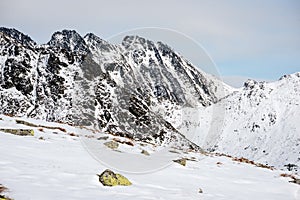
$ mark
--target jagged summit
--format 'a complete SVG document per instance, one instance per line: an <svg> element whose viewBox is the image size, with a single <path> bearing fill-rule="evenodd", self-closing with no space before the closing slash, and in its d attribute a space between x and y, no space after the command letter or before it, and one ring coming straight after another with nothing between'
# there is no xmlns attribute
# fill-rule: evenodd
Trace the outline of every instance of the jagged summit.
<svg viewBox="0 0 300 200"><path fill-rule="evenodd" d="M98 43L109 43L107 42L94 34L95 33L87 33L84 37L85 40L90 41L96 41Z"/></svg>
<svg viewBox="0 0 300 200"><path fill-rule="evenodd" d="M142 37L137 35L129 35L124 37L121 44L126 49L132 49L137 47L146 49L148 48L152 50L153 46L154 46L154 42L153 42Z"/></svg>
<svg viewBox="0 0 300 200"><path fill-rule="evenodd" d="M92 33L89 33L84 36L84 39L89 48L89 49L95 53L106 52L112 52L116 50L116 49L115 45L111 44L108 42L104 40Z"/></svg>
<svg viewBox="0 0 300 200"><path fill-rule="evenodd" d="M249 79L244 83L243 87L244 85L244 89L252 89L261 82L256 82L258 81L251 79Z"/></svg>
<svg viewBox="0 0 300 200"><path fill-rule="evenodd" d="M18 116L24 116L51 121L79 124L96 128L100 130L141 140L147 140L162 143L169 141L180 141L186 144L189 143L181 133L176 130L176 122L181 116L183 107L210 106L218 97L216 90L217 86L223 83L209 77L204 73L185 61L178 53L173 52L170 48L162 47L162 45L138 36L126 36L121 45L115 45L105 41L91 33L82 38L75 30L63 30L54 33L48 43L40 47L26 48L19 49L17 54L10 50L17 48L15 43L1 45L2 52L6 52L1 59L1 82L0 98L4 106L0 108L1 113ZM13 36L22 40L27 39L18 32L10 31ZM8 29L3 29L8 33ZM17 37L17 33L22 36Z"/></svg>
<svg viewBox="0 0 300 200"><path fill-rule="evenodd" d="M154 42L143 37L136 35L128 35L123 38L122 43L121 43L124 48L129 50L144 49L148 49L158 54L154 55L158 58L159 54L158 53L159 50L161 52L162 56L166 56L167 54L174 53L175 55L175 50L166 44L160 41L156 42Z"/></svg>
<svg viewBox="0 0 300 200"><path fill-rule="evenodd" d="M54 47L57 47L65 49L69 51L85 54L89 52L89 50L85 42L84 38L81 37L79 33L78 33L74 30L64 30L62 31L58 31L54 33L51 37L50 41L47 44Z"/></svg>
<svg viewBox="0 0 300 200"><path fill-rule="evenodd" d="M287 79L291 79L298 80L300 79L300 72L294 72L296 73L285 75L282 76L282 78L281 76L279 80Z"/></svg>
<svg viewBox="0 0 300 200"><path fill-rule="evenodd" d="M37 45L37 43L32 40L29 36L24 34L17 30L13 28L10 28L0 27L0 33L4 34L9 37L12 38L24 46L29 47L33 47Z"/></svg>

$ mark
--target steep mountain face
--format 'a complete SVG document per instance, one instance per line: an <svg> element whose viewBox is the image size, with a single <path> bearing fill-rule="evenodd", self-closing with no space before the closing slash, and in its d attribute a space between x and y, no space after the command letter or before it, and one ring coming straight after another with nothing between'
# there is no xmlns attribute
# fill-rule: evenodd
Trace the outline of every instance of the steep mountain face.
<svg viewBox="0 0 300 200"><path fill-rule="evenodd" d="M31 105L26 97L31 95L33 91L34 68L35 65L36 67L37 53L35 49L36 44L28 37L17 31L4 28L2 28L0 33L0 37L1 51L0 50L1 58L1 74L0 78L1 86L0 94L1 98L1 112L13 115L20 113L25 113L29 109Z"/></svg>
<svg viewBox="0 0 300 200"><path fill-rule="evenodd" d="M300 109L300 72L295 74L287 75L283 77L278 81L270 83L262 82L257 82L253 80L248 80L240 90L233 93L220 101L211 107L206 108L204 112L200 110L201 117L219 107L225 108L225 112L221 115L224 119L223 125L218 124L218 116L209 124L203 123L195 129L198 132L192 140L197 144L206 149L240 157L244 157L282 169L287 169L297 171L300 165L300 129L299 125ZM220 130L217 134L207 131L215 125Z"/></svg>
<svg viewBox="0 0 300 200"><path fill-rule="evenodd" d="M14 29L0 28L0 113L15 116L22 116L49 121L60 122L76 125L86 126L116 135L132 138L157 144L169 144L174 142L184 148L198 148L197 145L211 151L216 151L232 155L244 157L280 168L288 168L296 171L300 165L299 151L300 141L300 131L298 119L300 115L300 74L298 73L282 77L279 81L272 83L257 82L250 79L241 90L234 90L216 78L199 70L168 46L160 42L154 42L138 36L126 36L120 45L114 45L90 33L83 37L74 31L64 30L53 34L50 41L42 46L37 44L27 36Z"/></svg>
<svg viewBox="0 0 300 200"><path fill-rule="evenodd" d="M14 29L0 28L0 67L1 71L0 82L0 99L1 103L0 112L8 115L23 116L50 121L62 122L77 125L89 126L111 133L141 140L146 140L160 144L175 141L181 141L187 146L193 145L176 129L183 114L182 109L186 107L208 107L229 92L223 89L224 84L219 80L200 71L165 44L153 42L137 36L126 36L121 45L114 45L107 42L90 33L83 37L74 31L65 30L53 34L50 41L44 45L38 45L28 37Z"/></svg>

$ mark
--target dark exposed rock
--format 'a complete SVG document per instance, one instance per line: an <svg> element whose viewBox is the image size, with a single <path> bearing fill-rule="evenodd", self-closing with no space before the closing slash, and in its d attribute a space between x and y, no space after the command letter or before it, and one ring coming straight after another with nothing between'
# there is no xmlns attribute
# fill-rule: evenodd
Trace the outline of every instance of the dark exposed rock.
<svg viewBox="0 0 300 200"><path fill-rule="evenodd" d="M13 28L10 28L0 27L0 33L4 34L12 38L18 43L19 43L24 46L30 48L32 48L37 45L30 37L24 34ZM16 51L18 50L16 49L15 49Z"/></svg>
<svg viewBox="0 0 300 200"><path fill-rule="evenodd" d="M199 193L203 193L203 191L200 187L198 191Z"/></svg>
<svg viewBox="0 0 300 200"><path fill-rule="evenodd" d="M0 100L3 105L0 109L0 113L5 114L30 117L49 121L62 122L75 125L90 126L105 132L124 137L161 144L176 141L187 147L197 149L195 145L191 143L180 133L176 129L171 122L166 120L167 115L172 117L175 110L199 105L208 106L217 100L215 80L211 80L193 66L168 46L160 42L156 43L138 36L126 36L121 45L113 45L90 33L83 38L76 31L66 30L55 32L48 43L44 45L38 45L27 36L13 29L0 28L0 55L3 61L0 66ZM154 111L156 107L161 107L165 104L169 105L169 109L163 109L162 114Z"/></svg>
<svg viewBox="0 0 300 200"><path fill-rule="evenodd" d="M182 159L172 160L175 162L183 166L186 166L186 163L187 159L185 158L180 158Z"/></svg>
<svg viewBox="0 0 300 200"><path fill-rule="evenodd" d="M148 151L144 150L143 151L142 149L141 154L147 155L145 156L150 156L150 153Z"/></svg>
<svg viewBox="0 0 300 200"><path fill-rule="evenodd" d="M294 164L289 163L289 164L284 165L284 167L286 167L288 171L291 171L296 170L297 171L298 166Z"/></svg>
<svg viewBox="0 0 300 200"><path fill-rule="evenodd" d="M295 179L293 180L288 182L294 183L300 185L300 179Z"/></svg>
<svg viewBox="0 0 300 200"><path fill-rule="evenodd" d="M50 41L47 43L51 46L67 50L68 51L74 52L82 54L87 54L89 51L88 47L87 47L85 42L83 38L74 30L63 30L62 32L58 31L53 34Z"/></svg>

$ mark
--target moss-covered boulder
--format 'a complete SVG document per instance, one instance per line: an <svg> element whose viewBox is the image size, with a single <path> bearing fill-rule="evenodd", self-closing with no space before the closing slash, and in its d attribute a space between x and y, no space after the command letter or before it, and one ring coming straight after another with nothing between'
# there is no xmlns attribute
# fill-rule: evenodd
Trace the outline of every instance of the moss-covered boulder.
<svg viewBox="0 0 300 200"><path fill-rule="evenodd" d="M117 185L124 186L128 186L133 184L125 177L120 174L117 174L112 171L108 169L106 169L102 174L98 175L99 177L99 181L105 186L119 186Z"/></svg>
<svg viewBox="0 0 300 200"><path fill-rule="evenodd" d="M186 166L186 160L188 159L184 158L180 158L182 159L173 160L173 162L175 162L183 166Z"/></svg>
<svg viewBox="0 0 300 200"><path fill-rule="evenodd" d="M150 153L145 150L142 150L141 153L147 156L150 156Z"/></svg>
<svg viewBox="0 0 300 200"><path fill-rule="evenodd" d="M113 141L108 141L110 142L105 142L104 145L111 149L115 150L116 149L120 146L119 145L117 142Z"/></svg>
<svg viewBox="0 0 300 200"><path fill-rule="evenodd" d="M34 136L34 130L30 129L0 129L0 131L7 133L8 133L21 136Z"/></svg>

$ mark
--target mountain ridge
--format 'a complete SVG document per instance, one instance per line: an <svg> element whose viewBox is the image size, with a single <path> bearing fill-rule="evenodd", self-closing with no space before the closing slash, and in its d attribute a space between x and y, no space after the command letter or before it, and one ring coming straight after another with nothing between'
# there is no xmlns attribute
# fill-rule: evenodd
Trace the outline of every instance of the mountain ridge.
<svg viewBox="0 0 300 200"><path fill-rule="evenodd" d="M154 140L162 144L166 140L172 140L174 134L181 138L185 139L169 121L180 116L180 111L183 106L207 106L216 101L216 88L214 84L218 79L208 79L197 70L189 63L181 59L181 57L167 46L162 46L162 43L154 43L141 37L133 36L125 37L121 45L110 44L91 33L82 38L75 30L65 30L55 32L47 44L37 45L27 36L18 36L14 33L20 33L13 29L2 28L1 47L1 93L2 107L0 112L4 114L30 117L52 121L79 124L96 127L107 132L133 137L144 140ZM26 43L15 38L27 40L33 45L29 48L18 44ZM135 43L125 43L135 38ZM11 38L9 41L4 38ZM161 109L155 110L158 106Z"/></svg>
<svg viewBox="0 0 300 200"><path fill-rule="evenodd" d="M62 122L77 125L82 125L95 128L104 132L158 144L178 143L178 147L197 149L199 146L209 151L217 151L260 161L281 168L285 165L290 164L300 165L297 148L300 142L299 129L295 120L299 114L299 82L300 73L282 76L279 81L272 83L257 82L253 80L246 81L243 88L237 89L231 88L218 79L200 70L167 45L160 42L154 42L138 36L126 36L120 45L112 44L91 33L87 34L83 37L73 30L64 30L53 33L49 42L45 44L38 45L29 37L14 29L0 28L0 98L1 102L0 113L15 116L22 116L56 122ZM278 151L270 148L275 144L284 150ZM236 145L231 145L234 140ZM288 117L284 118L284 112Z"/></svg>
<svg viewBox="0 0 300 200"><path fill-rule="evenodd" d="M206 134L190 139L200 146L210 151L223 153L234 156L243 157L281 169L288 169L297 172L300 165L300 153L299 149L300 143L300 130L298 120L300 116L300 92L299 88L300 84L300 72L296 73L282 76L278 81L272 82L259 82L252 80L246 81L243 87L224 98L220 99L214 106L216 110L219 107L224 108L224 124L218 124L218 116L209 124L204 124L196 127L194 132L209 132L208 130L216 124L220 131L216 134ZM208 108L204 112L212 112L212 108ZM204 115L202 110L199 115ZM289 166L295 166L290 169Z"/></svg>

